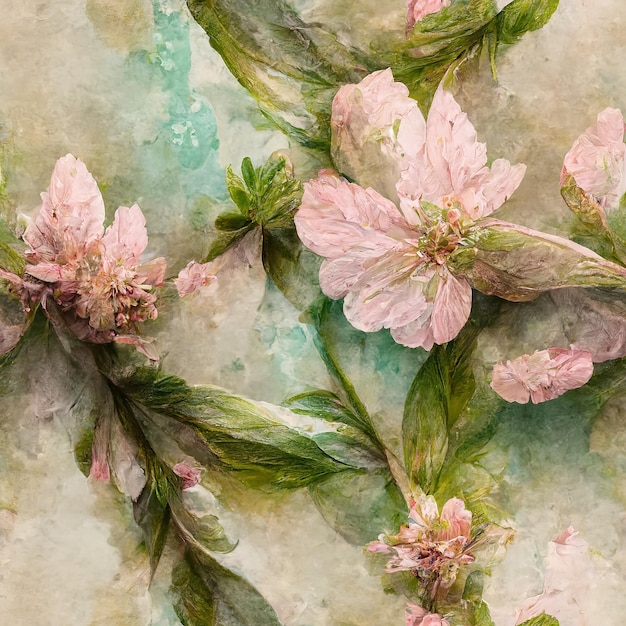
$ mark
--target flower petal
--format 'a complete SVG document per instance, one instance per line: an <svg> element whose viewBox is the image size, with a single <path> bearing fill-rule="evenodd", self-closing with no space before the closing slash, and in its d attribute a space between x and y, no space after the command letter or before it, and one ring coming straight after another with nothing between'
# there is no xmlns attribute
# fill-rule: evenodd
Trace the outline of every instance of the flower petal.
<svg viewBox="0 0 626 626"><path fill-rule="evenodd" d="M35 261L44 260L51 261L60 253L70 250L78 252L85 249L88 244L102 235L105 212L103 200L94 178L88 171L84 163L69 153L56 162L48 191L41 194L43 200L38 216L28 226L23 236L24 240L31 248Z"/></svg>
<svg viewBox="0 0 626 626"><path fill-rule="evenodd" d="M472 513L465 508L465 504L463 500L456 498L452 498L445 503L442 509L441 516L441 520L446 521L450 527L438 532L437 539L444 541L462 537L469 539L470 535L472 518Z"/></svg>
<svg viewBox="0 0 626 626"><path fill-rule="evenodd" d="M467 321L471 312L472 290L467 281L457 279L450 273L446 271L440 278L433 309L432 318L432 326L435 343L440 344L450 341L456 337Z"/></svg>
<svg viewBox="0 0 626 626"><path fill-rule="evenodd" d="M561 178L561 185L563 185L568 175L572 175L578 187L594 198L604 207L608 209L616 208L626 188L625 155L624 132L626 127L622 113L619 109L607 108L598 115L596 124L589 127L574 143L571 149L565 156Z"/></svg>
<svg viewBox="0 0 626 626"><path fill-rule="evenodd" d="M440 87L436 93L427 119L426 158L426 169L423 177L424 199L442 207L446 197L460 202L465 212L474 219L488 215L498 208L513 192L519 185L527 168L522 163L512 167L505 159L497 159L490 169L486 167L487 155L485 144L478 142L475 129L452 95Z"/></svg>
<svg viewBox="0 0 626 626"><path fill-rule="evenodd" d="M512 361L494 365L491 386L501 397L510 402L527 403L530 398L534 404L553 399L572 389L580 387L588 381L593 373L593 364L591 355L588 351L552 348L536 352L532 355L523 355Z"/></svg>
<svg viewBox="0 0 626 626"><path fill-rule="evenodd" d="M389 198L395 198L395 186L405 159L417 152L423 151L425 136L425 120L415 100L411 99L407 88L404 84L394 81L391 69L385 69L370 74L359 83L343 86L337 93L333 101L331 122L332 138L331 151L334 162L339 170L364 186L372 186Z"/></svg>
<svg viewBox="0 0 626 626"><path fill-rule="evenodd" d="M391 283L379 290L371 289L350 292L346 297L344 303L344 312L347 318L353 326L366 332L370 332L385 328L394 328L398 326L403 326L417 319L426 309L428 304L423 294L423 282L414 280L410 277Z"/></svg>
<svg viewBox="0 0 626 626"><path fill-rule="evenodd" d="M189 489L195 486L200 482L201 472L200 468L190 466L185 463L178 463L172 468L174 473L183 479L182 487L183 491Z"/></svg>
<svg viewBox="0 0 626 626"><path fill-rule="evenodd" d="M117 210L112 224L107 229L101 240L105 247L105 253L108 258L123 260L125 265L135 265L148 244L148 238L145 218L139 206L135 204L130 207L121 206Z"/></svg>
<svg viewBox="0 0 626 626"><path fill-rule="evenodd" d="M444 7L450 6L452 0L407 0L407 28L410 29L418 22L428 15L435 13L442 9Z"/></svg>
<svg viewBox="0 0 626 626"><path fill-rule="evenodd" d="M439 205L442 197L451 194L460 195L473 177L479 173L487 162L486 145L478 142L475 129L450 92L439 88L435 94L428 116L427 123L426 154L429 167L424 178L425 199ZM468 210L472 207L464 207Z"/></svg>
<svg viewBox="0 0 626 626"><path fill-rule="evenodd" d="M188 265L179 272L178 276L174 281L180 297L183 297L193 293L203 286L207 286L213 283L217 280L216 274L218 268L214 262L200 264L192 260Z"/></svg>
<svg viewBox="0 0 626 626"><path fill-rule="evenodd" d="M332 259L340 257L352 247L367 244L374 247L378 245L392 246L395 242L384 234L394 225L400 227L409 227L394 204L372 189L366 189L326 172L321 172L319 177L306 183L301 206L294 218L297 231L300 238L306 246L321 256Z"/></svg>
<svg viewBox="0 0 626 626"><path fill-rule="evenodd" d="M434 336L431 324L431 318L433 307L432 303L428 302L426 308L417 319L404 326L391 329L391 334L395 341L401 344L412 348L421 347L428 351L431 350L435 342Z"/></svg>

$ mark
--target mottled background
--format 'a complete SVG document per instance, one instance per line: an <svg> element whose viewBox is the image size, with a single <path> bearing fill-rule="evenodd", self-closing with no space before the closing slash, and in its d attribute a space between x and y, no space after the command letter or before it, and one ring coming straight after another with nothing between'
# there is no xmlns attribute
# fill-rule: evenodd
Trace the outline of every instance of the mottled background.
<svg viewBox="0 0 626 626"><path fill-rule="evenodd" d="M207 251L213 217L224 208L224 168L248 155L260 163L276 149L290 147L286 136L266 128L254 102L231 76L180 0L4 0L0 34L0 137L6 184L0 197L3 216L14 224L18 213L33 214L57 158L69 152L83 159L101 186L110 218L118 205L139 202L148 220L151 256L165 255L172 273ZM87 382L63 363L55 365L55 345L46 354L26 353L3 380L0 413L0 623L31 626L178 624L167 596L169 554L148 592L149 566L128 503L112 487L86 480L75 465L71 440L78 421L95 406ZM594 593L587 597L589 624L622 625L626 609L625 429L623 402L616 396L593 423L573 395L536 409L505 411L485 465L506 475L497 497L509 509L518 536L488 582L486 597L498 626L511 626L522 600L540 591L547 541L571 523L584 534L595 553ZM499 53L497 83L485 63L465 74L456 93L492 156L527 163L529 173L500 216L515 222L566 235L570 215L559 196L559 174L564 153L604 106L626 107L626 4L621 0L564 0L547 26ZM361 549L347 544L326 525L304 493L264 497L244 492L225 494L220 505L206 498L239 546L223 560L255 584L289 626L376 626L403 623L403 601L383 593L378 577L369 575ZM157 328L164 369L195 383L214 383L255 399L273 403L311 387L330 387L307 328L257 265L232 267L229 280L186 301L165 303ZM391 443L397 442L403 397L422 354L389 350L385 336L352 355L351 375ZM548 297L533 304L511 307L510 320L481 336L477 367L562 340L559 312ZM301 0L293 4L308 19L340 26L341 38L361 45L378 30L403 28L404 2Z"/></svg>

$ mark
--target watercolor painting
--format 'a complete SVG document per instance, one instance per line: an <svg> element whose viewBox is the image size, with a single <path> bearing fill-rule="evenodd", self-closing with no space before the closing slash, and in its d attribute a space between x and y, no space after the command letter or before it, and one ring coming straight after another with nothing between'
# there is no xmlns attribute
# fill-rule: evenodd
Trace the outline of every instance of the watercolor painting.
<svg viewBox="0 0 626 626"><path fill-rule="evenodd" d="M626 612L626 142L626 77L618 61L626 51L626 6L619 0L254 0L81 0L25 2L6 0L0 46L0 623L35 626L590 626L622 626Z"/></svg>

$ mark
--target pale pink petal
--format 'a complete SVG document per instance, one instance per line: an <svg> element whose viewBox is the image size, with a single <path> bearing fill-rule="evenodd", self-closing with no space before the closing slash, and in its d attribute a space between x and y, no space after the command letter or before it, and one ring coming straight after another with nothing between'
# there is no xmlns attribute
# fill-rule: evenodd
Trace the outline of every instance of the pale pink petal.
<svg viewBox="0 0 626 626"><path fill-rule="evenodd" d="M381 245L388 247L396 243L384 234L394 225L400 228L408 226L395 205L372 189L364 189L341 178L322 172L318 178L306 183L301 206L295 215L295 224L299 237L306 246L321 256L332 259L340 257L354 246L367 245L374 247Z"/></svg>
<svg viewBox="0 0 626 626"><path fill-rule="evenodd" d="M438 532L437 539L445 541L454 539L458 537L464 537L469 539L472 519L472 513L465 508L465 504L463 500L456 498L452 498L445 503L442 509L441 516L441 520L447 522L448 527Z"/></svg>
<svg viewBox="0 0 626 626"><path fill-rule="evenodd" d="M192 260L187 266L180 271L178 276L174 281L178 291L179 296L183 297L195 292L202 287L207 286L213 283L217 280L216 275L217 266L212 262L200 264Z"/></svg>
<svg viewBox="0 0 626 626"><path fill-rule="evenodd" d="M339 171L365 186L372 186L388 198L394 198L394 189L404 160L423 150L425 138L425 121L415 101L409 97L409 91L405 85L394 80L390 69L374 72L357 84L344 85L338 92L333 101L331 124L332 135L331 152L335 164Z"/></svg>
<svg viewBox="0 0 626 626"><path fill-rule="evenodd" d="M434 339L437 344L445 343L455 338L468 320L471 310L472 290L467 281L457 279L448 271L440 275L431 321Z"/></svg>
<svg viewBox="0 0 626 626"><path fill-rule="evenodd" d="M535 390L531 389L531 402L537 403L556 398L569 390L579 388L588 382L593 373L593 361L590 353L586 351L552 348L548 350L551 361L551 367L552 372L550 385L546 387L540 387Z"/></svg>
<svg viewBox="0 0 626 626"><path fill-rule="evenodd" d="M174 473L183 479L182 489L185 490L189 489L197 485L200 481L201 473L201 469L197 467L192 467L184 463L178 463L173 468Z"/></svg>
<svg viewBox="0 0 626 626"><path fill-rule="evenodd" d="M526 169L522 164L514 166L504 159L496 159L491 169L486 167L487 155L485 144L478 142L475 129L452 95L440 87L436 93L427 119L426 164L422 180L424 190L423 199L442 207L448 201L460 203L466 213L475 219L491 214L507 199L520 184Z"/></svg>
<svg viewBox="0 0 626 626"><path fill-rule="evenodd" d="M576 183L586 194L591 196L607 209L618 207L620 198L626 190L626 181L625 164L626 146L624 142L625 125L623 115L619 109L607 108L598 115L596 124L589 127L576 141L565 157L561 179L562 186L568 175L572 175Z"/></svg>
<svg viewBox="0 0 626 626"><path fill-rule="evenodd" d="M593 375L593 364L591 354L587 351L552 348L536 352L532 355L523 355L512 361L494 366L491 387L502 397L509 402L528 403L529 396L533 403L538 403L558 397L567 391L583 386Z"/></svg>
<svg viewBox="0 0 626 626"><path fill-rule="evenodd" d="M449 622L441 617L439 614L430 613L421 607L413 603L409 602L406 607L405 611L406 619L406 626L449 626Z"/></svg>
<svg viewBox="0 0 626 626"><path fill-rule="evenodd" d="M530 392L528 388L524 383L524 380L527 375L527 368L520 370L524 366L517 359L516 362L499 363L494 366L492 374L491 388L507 402L514 402L522 404L527 404L530 398Z"/></svg>
<svg viewBox="0 0 626 626"><path fill-rule="evenodd" d="M144 472L137 460L137 446L129 437L118 420L113 420L111 425L109 455L110 467L115 483L122 493L135 500L139 497L146 483L146 477Z"/></svg>
<svg viewBox="0 0 626 626"><path fill-rule="evenodd" d="M83 162L69 154L56 161L48 192L42 193L42 203L38 216L28 226L23 236L24 241L30 246L35 260L53 260L61 252L81 252L90 242L102 236L105 212L102 197L93 176L89 173Z"/></svg>
<svg viewBox="0 0 626 626"><path fill-rule="evenodd" d="M425 199L436 204L440 204L441 198L448 195L460 195L474 176L480 172L487 162L486 145L478 142L475 129L450 92L439 88L435 94L427 119L426 155L429 168L424 178ZM472 207L464 207L468 210Z"/></svg>
<svg viewBox="0 0 626 626"><path fill-rule="evenodd" d="M471 202L465 199L465 194L461 194L461 203L472 218L476 219L490 215L502 205L519 186L526 172L526 165L522 164L512 165L506 159L497 159L491 164L491 169L486 168L471 181L471 191L475 200Z"/></svg>
<svg viewBox="0 0 626 626"><path fill-rule="evenodd" d="M427 308L428 304L423 294L423 284L408 277L378 291L374 291L370 294L370 290L353 291L346 295L344 303L344 313L353 326L366 332L370 332L385 328L394 328L400 326L404 326L418 318Z"/></svg>
<svg viewBox="0 0 626 626"><path fill-rule="evenodd" d="M137 266L135 269L138 275L137 280L145 285L151 285L158 286L162 285L165 279L166 265L166 260L162 257L158 257L146 263Z"/></svg>
<svg viewBox="0 0 626 626"><path fill-rule="evenodd" d="M430 495L426 495L422 493L411 503L408 519L410 525L417 525L421 530L430 529L439 516L439 510L434 496Z"/></svg>
<svg viewBox="0 0 626 626"><path fill-rule="evenodd" d="M106 456L102 456L98 450L94 449L92 451L92 463L89 476L97 480L107 482L110 480L110 470Z"/></svg>
<svg viewBox="0 0 626 626"><path fill-rule="evenodd" d="M125 265L136 265L148 242L145 218L139 206L135 204L130 207L121 206L117 209L113 222L107 229L102 239L106 252L106 256L113 259L124 260Z"/></svg>
<svg viewBox="0 0 626 626"><path fill-rule="evenodd" d="M574 531L573 527L570 527L549 543L543 592L539 595L528 599L518 612L516 626L545 613L558 619L560 624L571 626L589 626L583 604L591 591L594 575L594 569L590 556L588 544Z"/></svg>
<svg viewBox="0 0 626 626"><path fill-rule="evenodd" d="M366 547L369 552L376 553L382 553L387 554L391 552L391 547L387 544L380 541L376 541L374 542L370 542Z"/></svg>
<svg viewBox="0 0 626 626"><path fill-rule="evenodd" d="M452 0L407 0L407 26L410 30L419 21L428 15L435 13L442 9L444 7L450 6Z"/></svg>
<svg viewBox="0 0 626 626"><path fill-rule="evenodd" d="M76 276L77 267L74 265L62 265L50 262L41 262L34 265L25 265L24 273L39 279L45 282L53 283L65 280L73 280Z"/></svg>
<svg viewBox="0 0 626 626"><path fill-rule="evenodd" d="M109 338L109 341L122 344L132 345L142 354L152 361L159 361L159 355L152 339L145 339L135 335L116 335ZM96 341L96 343L101 343L100 341Z"/></svg>
<svg viewBox="0 0 626 626"><path fill-rule="evenodd" d="M401 344L412 348L421 347L428 351L431 350L435 342L431 322L433 307L432 303L427 303L427 307L416 320L406 325L396 328L391 328L391 334L395 341Z"/></svg>

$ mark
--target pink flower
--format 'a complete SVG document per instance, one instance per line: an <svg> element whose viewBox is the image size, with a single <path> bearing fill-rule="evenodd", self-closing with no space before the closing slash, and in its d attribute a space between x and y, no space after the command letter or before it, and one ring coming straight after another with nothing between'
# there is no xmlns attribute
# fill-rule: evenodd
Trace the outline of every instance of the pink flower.
<svg viewBox="0 0 626 626"><path fill-rule="evenodd" d="M544 613L558 619L560 623L575 626L588 626L581 603L589 596L593 567L589 554L589 546L571 526L549 543L543 592L539 595L528 599L518 613L516 626Z"/></svg>
<svg viewBox="0 0 626 626"><path fill-rule="evenodd" d="M573 176L577 186L606 209L616 209L622 196L626 190L626 146L624 142L625 125L623 115L619 109L607 108L598 115L596 124L589 127L576 141L565 157L561 178L562 186L569 175Z"/></svg>
<svg viewBox="0 0 626 626"><path fill-rule="evenodd" d="M184 463L177 463L173 468L174 473L183 479L182 489L185 490L189 489L197 485L200 481L201 472L200 468L190 466Z"/></svg>
<svg viewBox="0 0 626 626"><path fill-rule="evenodd" d="M535 404L556 398L569 390L580 387L590 380L593 373L592 354L583 350L570 350L558 348L552 348L542 351L537 351L532 355L523 355L505 364L500 362L494 366L491 387L496 393L509 402L528 403L529 399Z"/></svg>
<svg viewBox="0 0 626 626"><path fill-rule="evenodd" d="M408 603L405 610L406 618L406 626L449 626L449 622L437 614L429 613L421 607L412 603Z"/></svg>
<svg viewBox="0 0 626 626"><path fill-rule="evenodd" d="M424 584L430 585L432 598L441 590L444 594L456 579L458 566L474 562L474 557L466 551L470 538L472 514L465 508L462 500L455 498L448 500L439 515L437 504L432 496L422 495L411 504L407 525L403 525L396 536L381 535L378 540L367 545L368 552L385 553L392 555L384 568L387 573L410 571L420 578L424 578Z"/></svg>
<svg viewBox="0 0 626 626"><path fill-rule="evenodd" d="M450 6L452 0L407 0L407 26L410 30L419 21L428 15L435 13L445 7Z"/></svg>
<svg viewBox="0 0 626 626"><path fill-rule="evenodd" d="M183 297L192 293L204 286L212 284L216 279L215 273L216 269L214 262L200 264L192 260L188 265L179 272L178 276L174 281L178 291L179 296Z"/></svg>
<svg viewBox="0 0 626 626"><path fill-rule="evenodd" d="M140 258L148 243L145 219L138 205L117 208L113 223L104 231L104 203L95 181L82 162L69 154L57 161L48 192L41 193L42 203L37 216L26 229L22 239L31 247L26 254L27 263L23 277L1 274L20 295L27 309L31 301L40 301L54 321L50 307L58 306L69 327L81 339L98 343L116 341L135 344L142 352L144 341L137 336L136 324L158 316L152 287L164 281L165 261L162 257L142 264Z"/></svg>
<svg viewBox="0 0 626 626"><path fill-rule="evenodd" d="M383 176L368 175L368 163L378 163L371 155L371 138L396 182L395 189L386 193L399 199L400 208L372 188L365 189L326 171L306 184L302 204L295 217L297 231L304 244L325 259L320 271L320 285L325 294L334 299L344 298L344 311L347 318L356 328L368 332L389 328L394 339L401 344L428 349L453 339L468 319L471 307L471 287L465 279L455 275L447 268L447 263L476 219L488 215L500 206L519 184L526 168L522 164L514 167L500 158L488 169L485 145L477 142L474 129L451 95L441 89L436 92L427 122L403 85L394 82L389 69L373 73L359 84L343 87L333 102L333 140L335 161L354 178L379 180L381 187L389 187ZM358 148L364 145L369 146L363 155Z"/></svg>

